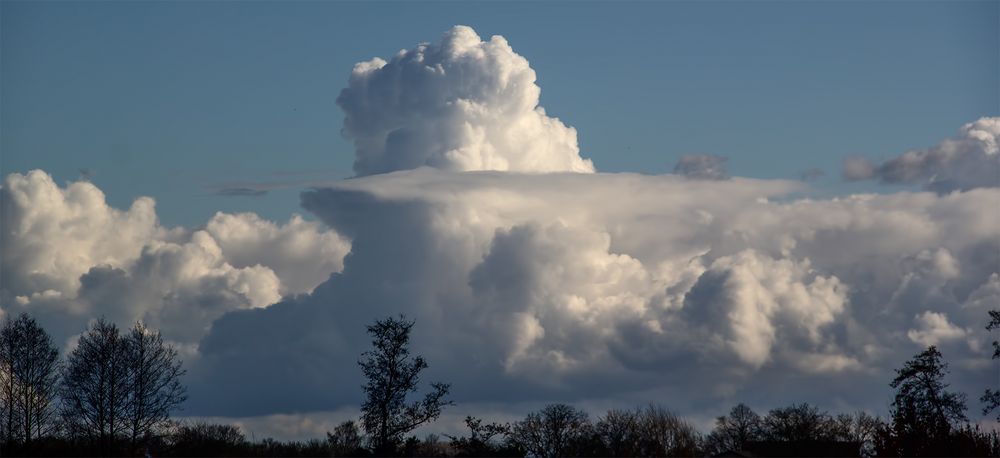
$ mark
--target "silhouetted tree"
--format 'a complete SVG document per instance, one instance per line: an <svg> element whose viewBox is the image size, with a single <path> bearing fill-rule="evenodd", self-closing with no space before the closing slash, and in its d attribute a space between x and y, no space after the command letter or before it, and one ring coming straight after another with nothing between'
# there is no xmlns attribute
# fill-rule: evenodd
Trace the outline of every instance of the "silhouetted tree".
<svg viewBox="0 0 1000 458"><path fill-rule="evenodd" d="M411 357L409 347L409 338L414 321L407 321L402 315L397 319L392 317L377 321L366 329L372 338L373 349L364 353L358 363L362 368L366 381L363 387L366 399L362 405L362 423L376 455L390 453L399 446L404 435L421 425L439 418L444 406L451 405L450 401L445 400L450 386L444 383L432 383L430 392L421 400L410 403L406 401L407 395L416 391L420 372L428 366L421 356Z"/></svg>
<svg viewBox="0 0 1000 458"><path fill-rule="evenodd" d="M0 333L0 377L3 385L0 391L5 417L6 451L12 451L16 442L20 442L24 453L30 452L33 440L48 434L53 426L53 416L58 376L58 352L48 334L28 314L22 314L18 318L5 321Z"/></svg>
<svg viewBox="0 0 1000 458"><path fill-rule="evenodd" d="M568 456L581 456L587 454L581 445L586 444L593 432L586 412L565 404L549 404L539 411L530 413L525 419L514 424L509 438L521 448L533 456L541 458L552 458Z"/></svg>
<svg viewBox="0 0 1000 458"><path fill-rule="evenodd" d="M3 440L3 446L0 450L9 454L10 450L14 445L15 432L19 430L16 423L18 416L14 407L17 395L17 385L16 380L13 376L14 368L14 359L13 354L16 348L21 348L18 334L13 331L13 323L7 320L3 326L3 332L0 332L0 433Z"/></svg>
<svg viewBox="0 0 1000 458"><path fill-rule="evenodd" d="M762 422L760 416L749 407L741 403L732 408L728 415L717 417L715 427L706 439L706 447L713 453L722 453L728 451L740 451L745 450L748 443L752 441L758 441L762 439Z"/></svg>
<svg viewBox="0 0 1000 458"><path fill-rule="evenodd" d="M762 419L762 431L764 440L784 442L833 440L832 419L826 412L821 412L818 408L807 403L804 403L783 408L773 409Z"/></svg>
<svg viewBox="0 0 1000 458"><path fill-rule="evenodd" d="M951 432L967 420L964 413L966 408L964 394L946 391L948 384L944 382L944 378L948 373L947 364L942 361L942 356L935 346L930 346L924 351L916 355L896 371L897 375L889 385L897 390L892 405L892 440L894 449L904 456L948 455L946 445Z"/></svg>
<svg viewBox="0 0 1000 458"><path fill-rule="evenodd" d="M663 407L655 405L650 405L636 410L636 420L639 456L695 456L699 454L700 436L694 427Z"/></svg>
<svg viewBox="0 0 1000 458"><path fill-rule="evenodd" d="M332 456L338 457L353 456L359 456L365 454L362 445L362 437L359 429L356 423L352 419L339 424L332 432L327 432L327 441L329 445Z"/></svg>
<svg viewBox="0 0 1000 458"><path fill-rule="evenodd" d="M171 454L175 456L247 456L249 447L244 434L234 425L197 423L188 425L180 425L171 436Z"/></svg>
<svg viewBox="0 0 1000 458"><path fill-rule="evenodd" d="M640 443L638 418L637 411L620 409L611 409L595 423L595 432L603 444L609 456L639 456Z"/></svg>
<svg viewBox="0 0 1000 458"><path fill-rule="evenodd" d="M436 434L429 434L422 440L412 436L406 439L402 447L401 455L408 457L439 457L452 455L449 444L442 441L440 437Z"/></svg>
<svg viewBox="0 0 1000 458"><path fill-rule="evenodd" d="M980 400L984 404L983 415L989 415L992 411L997 410L997 420L1000 421L1000 394L1000 389L994 390L988 387ZM1000 310L988 310L990 320L985 328L989 331L1000 329ZM995 339L992 343L994 348L992 359L1000 359L1000 343ZM1000 382L996 377L993 382Z"/></svg>
<svg viewBox="0 0 1000 458"><path fill-rule="evenodd" d="M494 438L505 436L510 433L510 426L506 424L492 423L483 423L483 420L468 415L464 421L469 431L469 437L451 437L451 446L457 456L461 457L510 455L509 451L501 449L498 445L494 443Z"/></svg>
<svg viewBox="0 0 1000 458"><path fill-rule="evenodd" d="M63 418L71 433L83 436L103 454L114 454L116 439L126 431L128 426L126 421L129 405L128 354L117 326L101 318L80 338L77 346L70 354L63 374L61 389Z"/></svg>
<svg viewBox="0 0 1000 458"><path fill-rule="evenodd" d="M165 344L159 331L152 330L137 322L123 341L128 374L128 404L125 414L130 440L131 449L135 453L140 440L147 439L169 420L170 411L174 409L186 399L186 389L180 382L180 378L185 372L174 348Z"/></svg>

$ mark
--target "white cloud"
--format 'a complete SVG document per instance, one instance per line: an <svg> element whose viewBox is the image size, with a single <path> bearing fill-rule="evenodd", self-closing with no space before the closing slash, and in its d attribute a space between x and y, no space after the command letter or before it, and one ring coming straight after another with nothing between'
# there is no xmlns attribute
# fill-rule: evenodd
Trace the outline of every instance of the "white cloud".
<svg viewBox="0 0 1000 458"><path fill-rule="evenodd" d="M985 117L961 127L958 137L946 139L934 147L923 150L913 150L885 161L877 166L862 158L850 158L844 162L844 177L851 180L875 178L884 183L923 184L926 189L944 193L956 190L967 190L982 187L999 187L1000 181L1000 117Z"/></svg>
<svg viewBox="0 0 1000 458"><path fill-rule="evenodd" d="M166 229L158 223L152 198L138 198L126 212L107 206L102 192L90 182L75 182L60 188L48 174L37 170L24 175L8 174L0 191L4 218L0 222L0 301L5 311L26 311L37 315L60 342L83 330L89 320L102 315L124 326L139 319L163 330L166 337L180 343L196 343L207 330L214 319L232 310L268 306L286 294L307 292L340 269L349 244L339 236L297 216L281 226L249 214L217 214L204 230Z"/></svg>
<svg viewBox="0 0 1000 458"><path fill-rule="evenodd" d="M245 415L314 404L328 408L352 402L358 374L341 372L365 349L364 325L379 317L402 312L417 320L415 347L428 358L437 377L452 381L468 402L536 398L551 393L582 399L623 396L635 390L685 390L704 400L750 392L769 393L778 373L801 382L795 388L808 398L825 394L808 390L820 380L840 380L844 402L864 403L871 394L862 386L891 379L891 369L913 354L913 343L906 334L916 313L947 310L951 323L964 328L980 327L986 312L963 305L995 280L998 221L982 209L1000 196L1000 189L983 189L941 196L930 193L863 195L827 200L785 200L782 195L800 189L800 182L755 180L693 181L671 175L593 174L526 174L491 172L446 172L426 168L348 180L303 195L304 206L354 242L342 272L307 296L248 313L232 313L217 321L202 346L201 380L225 387L249 376L252 365L273 365L279 374L310 373L297 392L277 394L255 413L234 405L245 392L220 392L202 384L203 394ZM963 347L950 357L989 361L985 352ZM955 378L970 385L983 374L955 366ZM259 379L261 385L278 387L286 378Z"/></svg>
<svg viewBox="0 0 1000 458"><path fill-rule="evenodd" d="M25 175L13 174L7 176L0 194L3 213L0 258L3 289L8 294L25 295L48 290L57 291L64 294L73 294L79 288L79 277L95 265L122 267L127 260L137 258L145 242L152 239L166 239L172 235L158 224L153 200L149 198L137 198L130 208L123 212L110 207L105 203L104 194L94 185L85 181L75 182L62 189L44 171L36 170Z"/></svg>
<svg viewBox="0 0 1000 458"><path fill-rule="evenodd" d="M592 161L580 158L575 129L546 114L539 104L540 88L535 83L536 75L525 58L515 53L503 37L495 36L484 42L470 27L456 26L444 34L440 43L417 45L414 49L403 50L387 62L379 58L357 64L336 102L346 112L343 133L354 141L356 149L355 170L359 176L428 166L449 170L502 170L536 172L568 171L593 173Z"/></svg>
<svg viewBox="0 0 1000 458"><path fill-rule="evenodd" d="M909 339L924 346L940 345L943 342L960 339L969 335L971 331L957 326L950 322L945 314L927 311L914 317L917 324L917 328L911 329L906 333Z"/></svg>
<svg viewBox="0 0 1000 458"><path fill-rule="evenodd" d="M350 243L333 231L324 231L317 222L307 221L295 214L284 226L265 220L252 213L228 214L219 212L209 221L205 230L215 239L227 261L236 267L247 267L257 265L265 265L274 270L281 280L281 294L297 294L309 292L328 277L331 273L340 271L343 266L343 257L350 251Z"/></svg>

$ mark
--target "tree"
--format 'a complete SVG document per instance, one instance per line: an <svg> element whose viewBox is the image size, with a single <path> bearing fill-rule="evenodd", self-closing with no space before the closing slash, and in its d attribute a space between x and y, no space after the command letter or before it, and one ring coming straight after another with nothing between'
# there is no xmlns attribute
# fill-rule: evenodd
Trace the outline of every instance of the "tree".
<svg viewBox="0 0 1000 458"><path fill-rule="evenodd" d="M237 426L221 424L196 423L192 424L179 426L171 436L171 447L173 456L248 456L248 444L245 436Z"/></svg>
<svg viewBox="0 0 1000 458"><path fill-rule="evenodd" d="M804 403L783 408L773 409L762 420L763 434L764 440L783 442L808 441L819 441L832 440L832 418L825 412L821 412L818 408L807 403Z"/></svg>
<svg viewBox="0 0 1000 458"><path fill-rule="evenodd" d="M17 422L19 418L15 405L17 399L18 387L17 379L13 375L15 371L15 354L18 348L21 348L21 336L16 332L12 321L6 321L0 333L0 384L0 407L2 407L2 428L5 452L15 446L15 435L20 429Z"/></svg>
<svg viewBox="0 0 1000 458"><path fill-rule="evenodd" d="M366 398L362 406L362 423L376 454L392 453L400 444L403 436L419 426L437 419L445 406L452 404L445 399L451 386L443 383L431 383L431 389L422 400L407 403L407 395L417 391L420 372L429 366L421 356L411 357L409 347L410 332L414 324L401 315L398 319L390 317L376 322L366 328L372 339L373 349L364 353L358 362L367 381L363 387Z"/></svg>
<svg viewBox="0 0 1000 458"><path fill-rule="evenodd" d="M863 411L859 411L854 414L839 414L829 422L828 431L833 441L850 442L858 444L858 452L861 457L875 456L876 445L878 432L884 427L882 420Z"/></svg>
<svg viewBox="0 0 1000 458"><path fill-rule="evenodd" d="M513 426L511 433L511 440L521 448L535 457L544 458L552 458L570 456L582 456L586 452L581 445L586 442L591 434L591 427L586 412L565 404L551 404L544 407L541 411L529 413L526 418Z"/></svg>
<svg viewBox="0 0 1000 458"><path fill-rule="evenodd" d="M489 423L484 424L482 420L471 416L467 416L464 421L469 431L469 437L454 437L448 436L451 440L451 446L455 451L455 456L464 457L487 456L497 456L503 454L503 450L500 450L494 443L493 438L500 436L504 436L510 433L510 428L509 424Z"/></svg>
<svg viewBox="0 0 1000 458"><path fill-rule="evenodd" d="M596 433L601 441L609 456L638 456L640 452L639 421L637 411L620 409L610 409L603 417L599 419L595 426Z"/></svg>
<svg viewBox="0 0 1000 458"><path fill-rule="evenodd" d="M16 441L20 441L25 451L30 451L33 440L48 434L52 425L53 409L58 377L58 352L48 334L28 314L22 314L16 319L6 321L0 332L0 362L3 386L0 392L4 407L6 442L8 448L12 447Z"/></svg>
<svg viewBox="0 0 1000 458"><path fill-rule="evenodd" d="M116 325L101 318L79 339L77 346L69 355L62 379L61 392L64 419L73 434L85 436L103 454L115 454L115 441L126 431L129 402L128 353Z"/></svg>
<svg viewBox="0 0 1000 458"><path fill-rule="evenodd" d="M896 442L895 447L901 454L911 456L947 454L947 450L938 448L946 443L953 430L958 428L966 419L964 412L966 410L964 394L952 393L946 390L948 384L944 382L944 378L948 373L947 364L942 361L942 355L935 346L931 346L904 364L903 368L896 370L897 375L889 385L897 390L892 405L892 435Z"/></svg>
<svg viewBox="0 0 1000 458"><path fill-rule="evenodd" d="M729 451L741 451L746 449L748 443L752 441L758 441L762 439L762 422L760 416L745 404L741 403L732 408L728 415L721 416L716 419L716 426L707 438L708 445L713 453L723 453Z"/></svg>
<svg viewBox="0 0 1000 458"><path fill-rule="evenodd" d="M151 330L141 323L137 322L128 335L124 337L123 342L128 372L128 406L125 413L132 452L136 451L140 440L148 439L158 428L165 425L169 419L170 411L174 409L186 399L186 389L180 382L180 378L185 372L174 348L164 344L161 334L157 331Z"/></svg>
<svg viewBox="0 0 1000 458"><path fill-rule="evenodd" d="M1000 390L995 390L987 388L980 400L984 404L983 415L989 415L992 411L997 410L997 420L1000 421L1000 394ZM996 329L1000 329L1000 310L988 310L990 320L986 327L987 331L992 331ZM1000 359L1000 342L995 340L992 342L994 349L992 359Z"/></svg>
<svg viewBox="0 0 1000 458"><path fill-rule="evenodd" d="M327 432L327 441L330 447L331 455L336 457L351 456L358 456L363 454L362 443L362 437L356 423L352 420L348 420L343 422L336 427L333 432Z"/></svg>
<svg viewBox="0 0 1000 458"><path fill-rule="evenodd" d="M699 454L699 447L700 437L694 427L663 407L655 405L650 405L645 408L635 410L638 445L638 456L695 456Z"/></svg>

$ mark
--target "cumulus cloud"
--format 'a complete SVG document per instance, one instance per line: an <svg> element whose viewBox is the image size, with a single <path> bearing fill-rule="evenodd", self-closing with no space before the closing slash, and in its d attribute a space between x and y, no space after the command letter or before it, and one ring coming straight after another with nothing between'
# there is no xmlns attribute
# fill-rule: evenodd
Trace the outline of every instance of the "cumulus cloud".
<svg viewBox="0 0 1000 458"><path fill-rule="evenodd" d="M950 322L945 314L927 311L914 317L917 327L908 331L907 334L910 340L925 346L938 345L943 342L960 339L971 333L971 331L957 326Z"/></svg>
<svg viewBox="0 0 1000 458"><path fill-rule="evenodd" d="M580 157L575 129L548 115L539 104L540 89L536 82L536 75L526 59L514 52L504 37L494 36L484 42L470 27L456 26L444 34L439 43L424 43L400 52L388 61L378 58L357 64L350 75L347 87L340 92L337 103L346 114L343 132L356 146L355 172L360 176L426 166L450 170L504 170L530 172L572 171L594 172L591 161Z"/></svg>
<svg viewBox="0 0 1000 458"><path fill-rule="evenodd" d="M707 154L696 154L694 155L684 155L679 159L674 168L674 173L695 179L714 180L723 180L729 178L726 163L729 159L722 156Z"/></svg>
<svg viewBox="0 0 1000 458"><path fill-rule="evenodd" d="M454 382L460 400L481 402L532 399L639 398L635 393L685 392L693 404L731 401L739 392L759 399L777 387L816 400L835 384L841 402L861 407L873 398L867 387L891 378L891 370L921 345L907 335L916 313L946 313L952 325L975 330L986 317L984 304L996 282L998 221L981 211L1000 191L987 189L940 196L930 193L863 195L825 200L786 200L781 197L803 186L795 181L733 179L713 181L627 174L533 174L435 171L427 168L349 180L303 194L303 205L354 243L342 271L310 294L263 309L230 313L218 320L202 344L198 391L218 409L250 415L285 409L335 408L354 401L358 375L343 372L365 348L364 325L378 317L403 312L417 320L415 342L440 376ZM230 388L261 364L276 368L274 376L258 376L258 386L279 394L251 408L238 401L251 392ZM983 365L956 366L957 386L972 386L983 377ZM949 348L950 359L989 362L984 349L969 346ZM278 388L296 373L314 373L293 392Z"/></svg>
<svg viewBox="0 0 1000 458"><path fill-rule="evenodd" d="M350 249L350 242L333 231L324 231L319 223L305 220L300 215L293 215L289 221L282 226L251 213L230 214L219 212L207 223L205 230L218 244L226 260L235 267L243 268L258 265L265 265L272 269L281 280L283 295L307 293L327 278L331 273L340 271L343 266L343 259Z"/></svg>
<svg viewBox="0 0 1000 458"><path fill-rule="evenodd" d="M27 311L40 317L61 342L82 331L89 319L103 315L123 325L138 319L164 330L166 337L181 343L196 344L214 319L231 310L267 306L289 294L306 293L342 267L342 259L349 250L349 241L297 216L281 226L250 214L216 214L203 230L170 229L159 225L152 198L138 198L126 212L108 206L103 193L93 184L82 180L60 188L47 173L37 170L24 174L8 174L0 190L3 215L0 221L0 303L5 311Z"/></svg>
<svg viewBox="0 0 1000 458"><path fill-rule="evenodd" d="M843 176L849 180L876 179L883 183L898 184L920 184L929 190L943 193L959 190L966 190L983 187L999 187L1000 181L1000 117L984 117L961 127L957 137L946 139L937 145L927 149L910 151L876 165L863 158L849 158L844 162Z"/></svg>

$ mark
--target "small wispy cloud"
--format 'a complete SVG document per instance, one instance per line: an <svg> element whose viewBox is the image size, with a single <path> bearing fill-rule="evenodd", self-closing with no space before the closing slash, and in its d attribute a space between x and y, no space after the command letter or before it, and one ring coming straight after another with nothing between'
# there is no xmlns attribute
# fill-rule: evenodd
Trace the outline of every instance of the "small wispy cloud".
<svg viewBox="0 0 1000 458"><path fill-rule="evenodd" d="M262 197L275 190L298 188L310 188L321 187L330 183L338 177L323 178L319 175L325 175L331 172L315 172L295 171L293 172L273 172L269 176L282 176L286 177L301 176L311 176L311 178L290 179L275 181L269 181L263 180L259 181L251 180L239 181L211 184L204 186L214 195L236 197Z"/></svg>
<svg viewBox="0 0 1000 458"><path fill-rule="evenodd" d="M706 180L725 180L729 178L727 167L728 158L724 156L709 154L688 154L680 157L674 168L674 173L688 178Z"/></svg>
<svg viewBox="0 0 1000 458"><path fill-rule="evenodd" d="M822 178L826 175L825 171L819 168L809 168L811 169L804 170L799 173L799 180L806 182L813 182L818 180Z"/></svg>
<svg viewBox="0 0 1000 458"><path fill-rule="evenodd" d="M269 191L265 189L255 189L247 187L232 187L228 188L222 188L215 190L215 194L223 196L235 196L258 197L266 195Z"/></svg>

